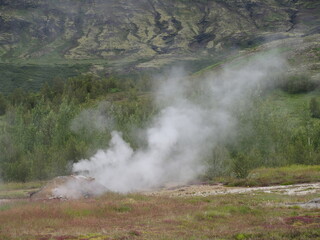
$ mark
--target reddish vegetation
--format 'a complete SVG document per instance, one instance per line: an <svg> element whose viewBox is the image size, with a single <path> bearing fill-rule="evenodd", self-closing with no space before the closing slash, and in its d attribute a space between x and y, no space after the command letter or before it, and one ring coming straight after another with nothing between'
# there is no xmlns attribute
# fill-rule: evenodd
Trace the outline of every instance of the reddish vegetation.
<svg viewBox="0 0 320 240"><path fill-rule="evenodd" d="M59 240L69 240L76 239L76 237L74 236L58 236L60 237L55 237L52 239Z"/></svg>
<svg viewBox="0 0 320 240"><path fill-rule="evenodd" d="M45 236L41 236L35 237L39 240L50 240L51 239L51 235L46 235Z"/></svg>
<svg viewBox="0 0 320 240"><path fill-rule="evenodd" d="M320 215L316 216L298 216L286 218L285 221L288 224L292 225L297 223L306 224L320 224Z"/></svg>
<svg viewBox="0 0 320 240"><path fill-rule="evenodd" d="M246 194L202 197L177 198L161 197L153 197L141 195L126 195L108 194L97 199L86 199L71 201L39 201L12 203L11 207L0 211L0 239L16 240L18 239L29 240L87 240L96 239L103 240L132 239L139 240L191 238L198 239L212 239L216 238L233 239L235 235L245 233L258 234L268 229L267 233L289 232L295 230L309 231L320 227L320 221L319 210L296 208L292 209L277 205L281 201L301 202L311 200L302 196L277 196L274 201L267 194L255 195ZM291 217L295 214L301 217ZM98 237L91 234L97 233ZM20 236L31 236L24 238ZM299 222L304 224L295 224Z"/></svg>

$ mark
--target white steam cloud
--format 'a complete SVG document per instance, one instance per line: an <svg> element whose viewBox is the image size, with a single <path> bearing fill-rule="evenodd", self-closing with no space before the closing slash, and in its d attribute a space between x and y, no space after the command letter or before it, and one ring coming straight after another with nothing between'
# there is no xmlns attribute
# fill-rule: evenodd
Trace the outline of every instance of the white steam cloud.
<svg viewBox="0 0 320 240"><path fill-rule="evenodd" d="M155 100L162 109L152 122L149 128L143 130L147 145L136 150L132 149L128 143L123 140L121 133L114 131L108 149L99 151L89 159L80 161L73 165L73 172L84 172L112 191L121 192L129 192L149 189L160 186L169 182L175 182L184 183L194 179L205 171L203 159L208 153L213 148L220 142L226 140L236 130L237 122L234 112L239 110L244 111L250 97L254 93L270 85L283 70L286 62L276 54L270 54L258 57L249 61L236 64L232 67L226 67L217 74L211 74L202 78L188 78L182 69L173 69L167 77L158 78L159 85Z"/></svg>

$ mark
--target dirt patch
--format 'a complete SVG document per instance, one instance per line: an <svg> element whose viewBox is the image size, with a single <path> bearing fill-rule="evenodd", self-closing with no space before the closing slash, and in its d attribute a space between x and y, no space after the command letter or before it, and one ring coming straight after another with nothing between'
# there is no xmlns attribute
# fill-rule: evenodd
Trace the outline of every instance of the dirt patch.
<svg viewBox="0 0 320 240"><path fill-rule="evenodd" d="M268 193L274 193L290 195L304 195L311 194L320 193L320 181L319 183L297 184L293 185L279 186L257 187L227 187L222 184L212 185L206 185L202 184L198 185L193 185L177 187L165 187L156 191L150 191L144 192L144 194L154 196L184 197L193 196L204 196L202 197L213 195L234 194L255 193L259 192Z"/></svg>

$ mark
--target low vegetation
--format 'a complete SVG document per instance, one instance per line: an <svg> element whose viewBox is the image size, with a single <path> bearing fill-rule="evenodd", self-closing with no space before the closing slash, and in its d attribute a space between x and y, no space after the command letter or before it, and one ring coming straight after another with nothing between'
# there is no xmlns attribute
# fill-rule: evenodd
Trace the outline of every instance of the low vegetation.
<svg viewBox="0 0 320 240"><path fill-rule="evenodd" d="M319 239L319 210L284 206L289 203L305 202L315 197L315 195L303 196L289 196L274 194L257 193L253 195L249 194L181 198L151 197L137 194L121 195L110 193L96 199L81 200L64 202L51 201L45 202L32 202L24 201L7 203L0 205L0 238L4 240L86 240L127 239L236 239L301 239Z"/></svg>
<svg viewBox="0 0 320 240"><path fill-rule="evenodd" d="M25 199L29 197L31 193L39 190L45 183L44 181L36 181L32 182L28 182L24 183L20 182L14 182L4 183L0 184L0 199Z"/></svg>
<svg viewBox="0 0 320 240"><path fill-rule="evenodd" d="M301 165L293 165L289 166L276 168L264 168L266 167L255 169L250 171L247 177L243 179L232 178L226 179L220 179L229 186L251 186L249 187L258 186L285 185L294 184L316 182L320 182L320 165L311 166Z"/></svg>

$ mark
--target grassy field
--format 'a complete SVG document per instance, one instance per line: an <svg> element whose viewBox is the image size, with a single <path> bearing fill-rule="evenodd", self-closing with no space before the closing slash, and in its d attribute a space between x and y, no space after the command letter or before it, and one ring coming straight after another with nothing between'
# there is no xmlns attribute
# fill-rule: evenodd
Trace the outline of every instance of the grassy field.
<svg viewBox="0 0 320 240"><path fill-rule="evenodd" d="M17 183L10 183L0 184L0 199L21 199L29 197L30 193L38 190L46 183L42 181L35 181L37 182Z"/></svg>
<svg viewBox="0 0 320 240"><path fill-rule="evenodd" d="M217 195L204 197L194 196L182 197L148 196L141 194L131 194L125 195L113 193L108 193L98 198L67 201L52 200L42 201L30 201L30 199L0 200L0 240L65 240L154 239L223 239L228 240L259 239L295 239L299 240L320 239L320 209L305 209L294 204L307 202L320 196L313 192L307 195L291 196L278 193L270 193L256 192L254 193ZM258 185L283 184L287 181L293 180L297 183L305 182L306 180L319 181L320 166L299 166L295 165L290 167L276 168L264 168L253 170L247 179L243 179L240 185L248 185L248 181L256 181ZM30 183L9 183L0 185L0 199L6 196L10 198L10 193L20 193L20 197L26 196L26 192L40 188L45 182L32 182Z"/></svg>
<svg viewBox="0 0 320 240"><path fill-rule="evenodd" d="M320 209L305 209L293 206L284 206L288 203L304 202L316 197L316 195L300 196L289 196L274 194L265 194L259 193L254 195L250 194L201 197L175 198L159 197L149 197L137 194L131 195L107 194L97 199L93 199L73 201L61 201L34 202L24 201L7 203L0 205L0 240L21 240L25 239L40 240L95 240L118 239L247 239L320 239Z"/></svg>

